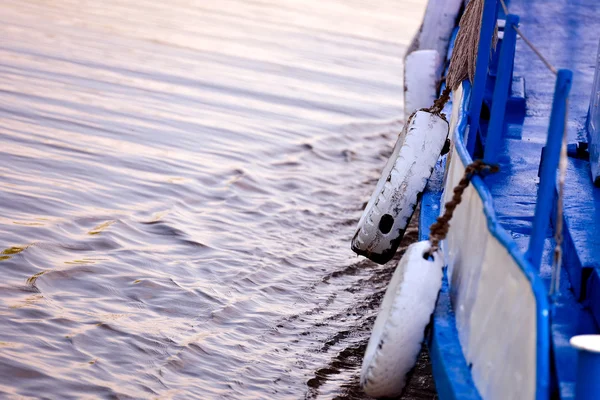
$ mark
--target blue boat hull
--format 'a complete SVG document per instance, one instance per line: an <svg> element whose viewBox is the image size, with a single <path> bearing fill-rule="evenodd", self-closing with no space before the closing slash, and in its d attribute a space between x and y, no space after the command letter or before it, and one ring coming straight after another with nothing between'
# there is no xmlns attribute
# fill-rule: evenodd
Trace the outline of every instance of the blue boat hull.
<svg viewBox="0 0 600 400"><path fill-rule="evenodd" d="M502 39L492 56L483 84L463 82L461 99L448 106L447 113L453 113L453 157L459 157L464 166L476 158L493 156L502 169L498 175L473 179L473 189L482 204L475 211L484 215L487 234L502 246L509 255L509 263L518 266L529 286L518 291L529 290L535 300L529 305L535 318L535 341L529 339L535 359L535 372L530 368L521 381L515 378L513 384L532 396L514 397L515 391L505 394L494 382L505 378L493 376L502 366L485 367L480 354L475 354L470 327L488 323L460 310L457 318L456 307L465 283L456 278L462 261L456 261L457 244L446 243L445 253L458 267L449 266L434 316L429 345L436 387L441 399L516 398L575 398L577 375L577 351L569 345L569 339L575 335L600 332L600 189L594 186L590 171L594 163L580 143L590 140L585 129L600 29L600 5L591 0L562 1L514 0L509 4L510 12L520 17L520 28L552 64L574 71L568 116L570 152L565 190L563 266L559 296L548 297L556 221L556 192L553 179L546 179L551 185L551 194L538 199L540 162L551 125L551 106L556 99L555 78L521 40L517 42L514 58L509 65L499 61L503 43ZM453 161L442 157L423 197L419 222L421 240L429 238L428 227L434 222L443 206L444 194L453 188L447 169ZM510 69L510 86L501 124L490 124L494 117L494 88L503 69ZM518 345L526 333L497 335L489 331L489 342L508 351ZM472 97L483 99L475 136L472 132ZM500 296L493 289L476 296ZM506 18L498 4L496 11L500 19ZM542 202L547 211L541 214L537 202ZM489 308L490 315L504 311ZM600 393L591 393L589 398L600 397ZM520 312L520 305L514 304L515 312ZM505 331L516 332L517 326ZM485 265L481 273L485 281ZM532 245L538 239L540 245Z"/></svg>

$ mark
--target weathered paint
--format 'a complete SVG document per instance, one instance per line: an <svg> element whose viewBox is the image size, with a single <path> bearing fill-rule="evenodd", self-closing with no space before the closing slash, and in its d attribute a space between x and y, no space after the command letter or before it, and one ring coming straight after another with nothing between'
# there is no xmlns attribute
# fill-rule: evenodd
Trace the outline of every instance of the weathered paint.
<svg viewBox="0 0 600 400"><path fill-rule="evenodd" d="M569 158L565 191L563 272L561 276L560 296L553 300L550 320L547 306L543 307L550 278L551 251L554 246L553 233L554 223L545 231L542 249L541 268L533 269L523 258L531 234L537 192L538 174L541 151L545 143L554 88L554 77L522 41L518 39L511 98L519 98L519 106L527 98L527 114L516 115L510 101L505 116L509 126L496 150L501 172L482 179L474 178L474 188L489 195L485 208L493 211L500 236L515 258L519 259L536 295L537 307L537 399L546 399L551 396L566 399L575 398L577 352L568 343L573 335L598 332L600 309L600 279L598 275L600 255L600 190L591 184L589 162L583 157ZM509 5L511 13L519 15L521 20L520 28L556 68L570 68L574 73L569 108L569 141L585 141L587 136L585 129L597 51L600 14L600 3L593 0L560 0L549 2L538 0L512 0ZM469 385L456 370L465 373L464 360L444 358L446 348L454 350L459 335L435 335L436 328L444 318L437 318L437 310L432 339L432 357L436 382L454 382L440 388L440 398L457 398L455 394ZM421 226L432 222L437 194L425 192ZM555 192L543 200L555 207ZM481 125L484 138L488 124L485 120ZM445 313L446 318L452 318L451 314Z"/></svg>
<svg viewBox="0 0 600 400"><path fill-rule="evenodd" d="M392 258L416 207L420 195L424 189L444 145L448 134L448 122L441 117L425 111L418 111L405 126L404 131L400 136L371 198L364 211L352 242L352 249L357 253L365 256L378 263L385 263ZM388 220L392 218L391 227Z"/></svg>
<svg viewBox="0 0 600 400"><path fill-rule="evenodd" d="M373 397L395 397L401 394L406 382L406 376L415 364L425 336L425 329L435 308L436 301L442 282L443 257L438 253L434 254L433 260L426 259L424 255L429 251L430 246L428 240L413 244L407 249L393 275L385 295L373 329L363 362L361 373L361 385L367 394Z"/></svg>

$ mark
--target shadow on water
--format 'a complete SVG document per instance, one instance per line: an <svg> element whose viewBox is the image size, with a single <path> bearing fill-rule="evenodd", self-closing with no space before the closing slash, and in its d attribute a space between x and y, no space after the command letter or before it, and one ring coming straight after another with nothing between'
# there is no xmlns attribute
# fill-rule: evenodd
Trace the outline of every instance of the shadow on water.
<svg viewBox="0 0 600 400"><path fill-rule="evenodd" d="M383 266L364 260L348 267L343 270L334 272L329 276L335 276L343 274L355 274L359 270L363 271L369 270L371 275L366 278L361 289L365 296L359 300L357 304L348 310L349 314L361 315L361 319L348 330L339 332L326 343L321 351L327 351L334 345L351 336L361 339L332 355L328 365L316 370L313 377L307 381L308 390L305 399L313 399L324 397L330 397L341 400L348 400L369 399L360 388L360 369L370 334L388 283L400 259L408 246L416 241L418 237L417 219L418 209L402 241L399 251L390 262ZM407 385L401 398L406 400L415 399L436 399L436 393L427 348L424 344L417 364L410 374ZM332 382L339 381L339 393L322 396L321 390Z"/></svg>

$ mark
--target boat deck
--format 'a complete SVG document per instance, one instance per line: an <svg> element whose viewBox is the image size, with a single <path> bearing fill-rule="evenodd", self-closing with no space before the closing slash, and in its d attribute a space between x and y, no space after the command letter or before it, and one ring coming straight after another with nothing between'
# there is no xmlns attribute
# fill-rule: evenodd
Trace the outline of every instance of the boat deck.
<svg viewBox="0 0 600 400"><path fill-rule="evenodd" d="M594 307L583 307L576 300L600 297L600 189L592 185L588 160L576 158L574 150L570 155L565 187L565 251L561 296L555 305L551 328L556 370L560 383L561 398L572 398L574 394L576 352L570 348L568 341L572 335L586 333L597 333L600 325L600 298ZM526 113L522 126L510 126L511 133L500 150L500 173L485 178L493 197L498 219L525 253L529 242L537 195L538 171L542 149L546 140L554 88L555 77L520 38L515 55L514 77L524 77L526 88ZM557 69L564 68L571 69L574 74L572 87L569 98L568 135L570 145L586 141L585 126L594 74L599 35L600 5L596 0L558 0L550 2L541 0L512 0L509 5L510 12L520 16L520 29ZM554 245L553 232L548 231L540 275L549 286L551 276L552 252ZM585 300L582 304L595 304Z"/></svg>

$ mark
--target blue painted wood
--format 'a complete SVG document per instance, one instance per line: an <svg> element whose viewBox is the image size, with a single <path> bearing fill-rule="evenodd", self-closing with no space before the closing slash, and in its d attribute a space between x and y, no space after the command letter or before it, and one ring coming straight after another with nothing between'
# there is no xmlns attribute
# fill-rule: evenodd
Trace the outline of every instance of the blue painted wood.
<svg viewBox="0 0 600 400"><path fill-rule="evenodd" d="M545 339L551 338L552 353L547 347L545 362L543 356L538 358L539 375L553 379L546 392L538 391L538 398L558 398L565 400L574 398L577 354L567 342L572 335L599 332L600 304L599 272L600 268L600 188L594 188L590 183L589 163L582 159L570 159L565 190L565 231L563 271L559 299L553 303L551 326ZM523 42L519 40L515 58L513 93L509 99L505 117L509 131L499 149L500 173L486 178L490 196L490 206L497 216L496 222L509 232L515 253L522 255L528 247L532 232L533 218L537 197L536 185L540 151L546 140L554 85L545 67ZM576 72L570 97L569 124L573 127L584 127L587 114L599 34L600 3L595 0L558 0L551 2L540 0L513 0L510 11L521 16L522 29L553 65L569 67ZM525 260L532 272L547 285L549 281L552 249L554 244L550 229L545 229L541 250L541 267L538 271ZM449 370L463 367L460 362L445 365L436 359L433 371L437 381L443 378L443 372L437 372L436 365ZM556 189L553 188L550 198L540 199L550 204L550 216L554 218ZM570 139L573 143L584 140L582 130L572 129ZM524 80L527 80L527 115L524 114L525 92ZM536 287L536 296L544 297L546 288ZM432 348L437 340L448 340L432 336ZM436 197L425 194L424 203L428 197L434 203ZM543 316L538 316L538 327L543 324ZM472 184L478 189L479 181L477 177ZM538 352L543 352L543 344L538 343Z"/></svg>
<svg viewBox="0 0 600 400"><path fill-rule="evenodd" d="M600 185L600 44L599 46L596 58L596 68L593 86L592 88L587 125L588 136L590 152L590 168L592 175L592 179L595 181L596 185Z"/></svg>
<svg viewBox="0 0 600 400"><path fill-rule="evenodd" d="M572 290L577 298L582 300L586 298L586 279L591 274L591 270L600 268L600 188L593 186L590 181L589 168L589 162L578 158L569 158L568 161L565 181L564 216L563 268L567 271Z"/></svg>
<svg viewBox="0 0 600 400"><path fill-rule="evenodd" d="M536 324L537 328L536 357L537 374L536 391L536 399L549 399L550 387L550 376L549 307L546 294L547 290L536 271L524 256L521 248L501 225L494 211L494 202L487 186L481 178L477 176L472 179L472 184L481 198L490 233L500 242L523 271L530 283L536 300ZM431 357L438 395L442 399L455 399L459 390L470 390L471 381L465 381L462 377L466 374L470 375L468 368L460 358L456 358L456 362L451 362L452 358ZM470 100L471 90L469 83L465 81L463 85L463 104L453 104L461 107L459 119L455 132L451 132L458 154L465 166L472 161L464 142L464 133L467 127L467 106ZM453 346L460 346L457 334L451 334L451 330L445 329L446 335L432 335L430 350L444 354L451 354ZM426 190L423 197L426 206L420 216L420 226L429 225L434 221L438 211L430 202L440 199L440 195L435 195ZM438 322L438 308L442 305L438 304L434 321L434 332ZM442 384L439 388L437 381L444 382L450 379L454 381L452 385ZM426 235L420 235L421 239L426 239ZM456 387L457 382L463 384ZM446 312L445 316L451 315Z"/></svg>
<svg viewBox="0 0 600 400"><path fill-rule="evenodd" d="M452 53L454 49L456 37L458 33L459 28L457 27L455 27L452 33L450 40L448 49L447 58L445 59L449 60L451 59ZM448 66L447 65L445 72L447 72L447 70Z"/></svg>
<svg viewBox="0 0 600 400"><path fill-rule="evenodd" d="M505 114L507 106L507 102L511 88L512 80L512 72L516 43L516 31L514 27L518 26L519 17L515 15L509 14L506 20L498 64L498 71L495 86L492 105L490 122L487 133L484 156L484 161L491 164L496 164L499 153L499 148L501 143L505 122Z"/></svg>
<svg viewBox="0 0 600 400"><path fill-rule="evenodd" d="M452 309L448 283L446 274L444 274L442 285L435 309L432 327L428 341L428 346L437 393L440 400L477 400L481 399L472 379L470 370L462 351L456 326L455 315ZM439 215L443 188L443 179L446 166L446 157L442 157L436 166L424 192L422 197L421 210L419 217L419 240L427 240L429 236L429 229Z"/></svg>
<svg viewBox="0 0 600 400"><path fill-rule="evenodd" d="M493 35L496 25L498 3L497 0L484 0L484 5L480 35L477 56L477 61L469 110L469 130L467 146L469 154L473 155L479 131L480 116L486 85Z"/></svg>
<svg viewBox="0 0 600 400"><path fill-rule="evenodd" d="M549 316L549 307L547 295L547 289L539 276L537 271L523 254L520 247L500 223L495 211L493 198L489 188L480 176L474 176L471 183L477 191L483 203L483 211L486 216L489 231L506 249L516 263L522 270L529 281L536 301L537 350L536 355L537 378L536 387L536 399L548 399L550 387ZM463 109L456 130L453 134L454 138L455 148L464 165L468 165L473 161L464 142L464 130L466 129L465 106L463 103ZM468 98L470 90L468 83L464 81L463 86L464 96Z"/></svg>
<svg viewBox="0 0 600 400"><path fill-rule="evenodd" d="M587 297L589 304L590 309L596 325L600 328L600 269L597 268L592 270L589 278L587 284Z"/></svg>
<svg viewBox="0 0 600 400"><path fill-rule="evenodd" d="M462 351L456 326L455 316L451 304L449 288L445 271L442 286L437 302L430 334L427 341L437 393L440 400L477 400L481 399L472 379L470 370ZM444 171L446 167L444 156L436 166L422 197L421 210L419 217L419 240L427 240L429 236L429 228L435 221L439 215L442 196Z"/></svg>
<svg viewBox="0 0 600 400"><path fill-rule="evenodd" d="M553 303L551 325L547 335L551 340L552 352L548 349L545 360L538 358L539 374L552 380L546 392L538 391L538 398L574 399L577 354L567 342L572 335L599 332L600 302L596 282L600 279L597 275L600 263L600 188L594 188L590 182L589 162L579 159L570 159L565 190L565 231L563 271L559 299ZM505 117L510 130L499 150L500 172L486 179L496 220L508 232L516 253L523 254L527 249L531 235L537 194L536 185L540 151L546 140L554 85L546 68L522 41L518 41L515 59L514 75L518 85L510 98ZM510 5L511 12L520 15L522 29L553 65L569 67L575 71L569 106L569 123L571 127L585 127L598 43L600 12L600 3L596 0L513 0ZM550 279L551 251L554 245L551 231L547 229L542 245L541 268L537 271L526 261L533 273L547 285ZM570 140L574 142L585 140L580 129L571 129ZM515 92L519 92L518 109L510 107ZM524 115L525 79L527 83L527 115ZM542 199L555 207L555 188L550 198ZM543 297L546 287L535 291ZM478 189L479 179L475 179L473 184ZM538 328L543 322L538 315ZM544 344L538 343L538 353ZM443 368L454 368L452 363Z"/></svg>
<svg viewBox="0 0 600 400"><path fill-rule="evenodd" d="M526 113L525 85L525 81L523 77L513 75L511 89L511 94L508 100L505 116L506 120L507 130L505 134L507 138L518 139L522 139L523 123Z"/></svg>
<svg viewBox="0 0 600 400"><path fill-rule="evenodd" d="M598 400L600 393L600 371L600 353L583 350L579 350L578 353L576 393L575 397L578 400Z"/></svg>
<svg viewBox="0 0 600 400"><path fill-rule="evenodd" d="M481 398L472 379L471 374L458 339L455 316L452 308L448 283L446 274L444 272L442 287L438 297L430 339L428 343L433 372L435 379L436 389L440 400L480 400Z"/></svg>
<svg viewBox="0 0 600 400"><path fill-rule="evenodd" d="M583 264L577 251L576 240L572 237L573 231L571 228L570 230L565 216L563 223L565 228L563 232L563 268L568 275L570 286L569 290L572 291L577 299L582 299L585 285L582 279L583 275ZM556 226L556 210L553 213L553 226Z"/></svg>
<svg viewBox="0 0 600 400"><path fill-rule="evenodd" d="M568 277L563 272L561 282L561 295L556 298L553 303L551 332L553 359L553 374L554 398L559 398L562 400L575 400L575 384L577 376L577 355L575 350L570 346L569 341L571 337L579 334L596 333L596 329L591 316L583 306L579 303L568 289Z"/></svg>
<svg viewBox="0 0 600 400"><path fill-rule="evenodd" d="M555 189L557 169L565 124L567 99L572 81L572 71L561 69L557 75L549 127L544 156L541 165L541 174L533 226L527 256L533 266L539 270L541 263L542 253L551 217L552 205L552 199Z"/></svg>
<svg viewBox="0 0 600 400"><path fill-rule="evenodd" d="M589 310L578 302L578 298L587 303L586 297L585 271L600 263L600 198L590 183L589 162L572 159L569 164L565 189L565 231L563 272L560 302L553 304L553 316L551 321L553 398L573 399L575 395L576 353L568 343L571 336L587 332L598 332ZM579 127L584 127L588 109L600 29L600 3L596 0L512 0L510 6L511 12L520 15L521 29L552 64L558 67L567 67L574 71L573 85L569 98L569 142L585 141L584 133ZM554 84L546 68L523 42L518 40L514 73L526 79L527 101L527 114L520 128L522 140L507 139L501 155L503 162L500 173L488 178L500 221L523 248L527 247L531 232L532 214L530 210L536 199L536 180L540 151L545 142ZM554 245L550 232L544 243L545 251L539 273L547 284L550 280L551 250ZM509 110L507 119L511 118Z"/></svg>

